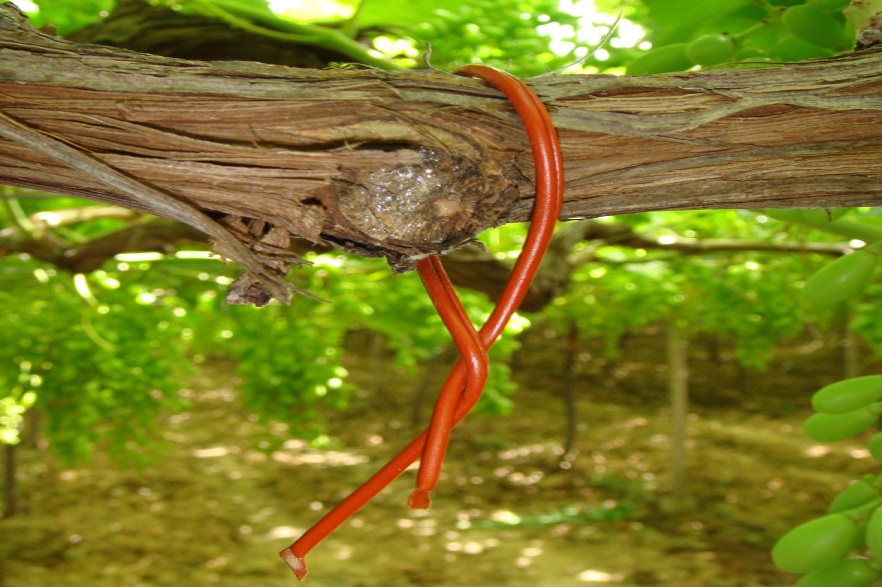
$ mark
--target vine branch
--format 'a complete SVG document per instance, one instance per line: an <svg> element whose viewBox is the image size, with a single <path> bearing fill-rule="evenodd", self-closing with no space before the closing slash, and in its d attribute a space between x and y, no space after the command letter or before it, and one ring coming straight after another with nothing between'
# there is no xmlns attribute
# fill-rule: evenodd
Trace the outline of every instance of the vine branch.
<svg viewBox="0 0 882 587"><path fill-rule="evenodd" d="M210 63L175 59L65 41L34 31L11 2L0 5L0 184L64 193L184 221L213 236L222 254L241 264L251 277L250 286L286 298L287 242L296 238L366 256L385 256L397 270L407 270L417 258L461 247L484 229L526 219L532 207L532 165L527 137L502 95L478 81L433 71L383 71L371 68L332 70L299 69L244 62ZM550 110L562 142L568 186L562 220L648 211L735 208L828 208L882 203L882 47L827 59L793 64L636 77L552 75L529 82Z"/></svg>

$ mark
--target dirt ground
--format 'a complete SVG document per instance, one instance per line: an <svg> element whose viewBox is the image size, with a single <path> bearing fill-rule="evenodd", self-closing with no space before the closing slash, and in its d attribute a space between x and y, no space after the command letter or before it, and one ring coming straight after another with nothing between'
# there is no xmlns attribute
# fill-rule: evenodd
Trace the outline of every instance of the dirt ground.
<svg viewBox="0 0 882 587"><path fill-rule="evenodd" d="M795 579L773 568L768 553L776 538L794 525L822 513L830 499L852 479L877 468L859 439L822 447L807 440L799 430L812 392L841 374L839 350L809 339L783 350L764 374L736 368L730 349L707 340L690 346L691 389L687 497L677 500L670 492L671 436L662 333L650 330L629 337L621 358L607 363L591 343L579 349L577 393L578 434L572 459L562 461L565 415L559 380L564 343L539 327L531 331L513 367L520 385L514 413L508 418L469 417L456 432L431 510L411 511L404 507L415 476L411 470L309 555L309 585L782 585ZM415 434L409 415L418 377L353 356L348 367L360 390L351 409L331 421L331 450L319 451L293 439L271 454L259 449L267 429L239 406L229 367L205 364L181 392L193 402L190 410L167 418L157 431L169 445L163 458L145 470L119 468L100 452L91 465L65 470L45 452L20 449L18 479L23 513L0 522L0 585L292 585L298 582L276 554L367 477ZM396 390L370 392L387 384Z"/></svg>

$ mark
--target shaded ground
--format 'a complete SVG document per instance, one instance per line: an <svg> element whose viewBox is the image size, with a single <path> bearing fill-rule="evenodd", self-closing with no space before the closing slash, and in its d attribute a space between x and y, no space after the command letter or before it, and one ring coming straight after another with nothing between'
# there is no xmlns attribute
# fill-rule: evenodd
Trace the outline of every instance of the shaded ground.
<svg viewBox="0 0 882 587"><path fill-rule="evenodd" d="M621 359L607 365L588 344L579 359L577 452L568 469L559 467L565 415L557 383L563 342L545 337L541 327L530 334L515 368L521 385L515 413L509 418L467 420L457 432L432 510L417 513L404 507L414 477L411 471L310 554L308 585L770 585L794 580L773 568L767 554L777 535L822 512L836 491L875 466L858 440L821 447L807 441L799 431L812 392L840 374L837 351L811 342L783 351L771 370L762 374L738 371L726 350L705 344L690 349L693 403L689 423L689 507L681 511L668 493L670 449L666 401L663 335L649 331L630 338ZM415 380L385 364L382 373L398 389L378 394L362 393L354 408L332 422L333 450L322 453L293 440L271 455L257 449L265 430L237 405L234 385L221 364L205 367L183 392L194 401L191 410L168 418L160 430L171 446L163 461L143 471L118 468L99 454L92 466L66 471L45 454L21 450L19 478L24 514L0 522L0 585L291 585L297 582L276 553L375 470L414 434L408 421ZM364 364L352 364L353 379L365 390L377 386Z"/></svg>

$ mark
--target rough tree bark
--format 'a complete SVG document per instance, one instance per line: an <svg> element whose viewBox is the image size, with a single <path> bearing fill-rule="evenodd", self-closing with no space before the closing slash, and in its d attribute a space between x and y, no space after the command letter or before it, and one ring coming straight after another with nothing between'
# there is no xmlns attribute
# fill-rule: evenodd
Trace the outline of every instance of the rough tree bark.
<svg viewBox="0 0 882 587"><path fill-rule="evenodd" d="M485 228L527 219L532 203L532 162L524 131L504 98L479 81L434 71L388 72L365 68L326 70L299 69L245 62L205 62L171 59L93 45L78 45L34 31L12 4L0 4L0 183L85 197L183 221L211 235L217 251L241 264L251 276L240 294L252 302L262 297L261 287L284 301L288 294L282 277L293 258L286 252L290 237L301 237L367 256L386 256L394 268L405 270L416 257L457 247ZM882 198L882 49L876 48L815 62L633 78L605 76L547 76L529 82L551 111L563 145L568 190L562 220L652 210L879 205Z"/></svg>

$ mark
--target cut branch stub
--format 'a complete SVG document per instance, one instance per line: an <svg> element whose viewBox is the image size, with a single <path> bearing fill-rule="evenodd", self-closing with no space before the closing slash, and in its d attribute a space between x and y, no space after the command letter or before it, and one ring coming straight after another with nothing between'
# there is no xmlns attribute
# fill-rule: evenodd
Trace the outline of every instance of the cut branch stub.
<svg viewBox="0 0 882 587"><path fill-rule="evenodd" d="M323 236L345 250L366 256L386 256L395 271L409 270L415 259L460 245L494 222L501 211L495 205L501 192L509 191L508 200L518 197L514 181L506 181L496 168L488 175L489 163L484 165L457 154L424 147L418 149L418 161L372 170L343 168L340 177L333 179L334 199L340 216L335 233L326 232Z"/></svg>

